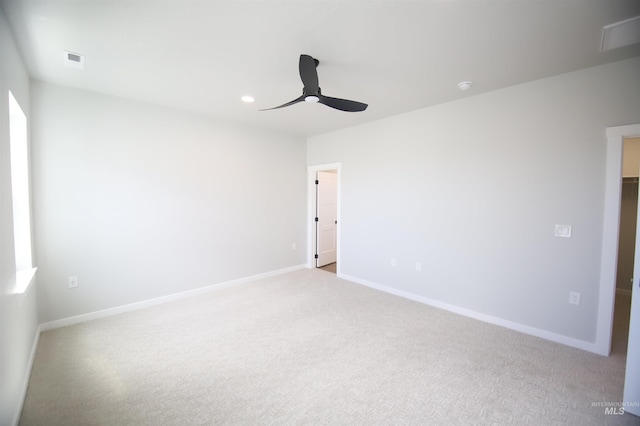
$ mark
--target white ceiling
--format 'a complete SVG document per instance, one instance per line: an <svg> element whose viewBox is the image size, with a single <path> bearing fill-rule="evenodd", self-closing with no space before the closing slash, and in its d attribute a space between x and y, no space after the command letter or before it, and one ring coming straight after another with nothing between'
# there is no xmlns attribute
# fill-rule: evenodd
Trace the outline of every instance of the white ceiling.
<svg viewBox="0 0 640 426"><path fill-rule="evenodd" d="M640 44L600 53L603 26L640 15L640 0L396 0L374 1L352 0L333 1L313 0L278 1L150 0L1 0L30 73L35 79L198 112L245 125L264 127L303 136L315 135L512 85L640 55ZM287 108L262 112L256 110L276 106L300 96L302 88L298 73L299 54L306 53L320 60L318 72L323 94L369 103L366 112L345 113L317 104L301 103ZM87 55L84 72L63 66L63 50ZM464 79L475 82L470 91L461 93L456 84ZM239 98L249 93L257 102L245 105Z"/></svg>

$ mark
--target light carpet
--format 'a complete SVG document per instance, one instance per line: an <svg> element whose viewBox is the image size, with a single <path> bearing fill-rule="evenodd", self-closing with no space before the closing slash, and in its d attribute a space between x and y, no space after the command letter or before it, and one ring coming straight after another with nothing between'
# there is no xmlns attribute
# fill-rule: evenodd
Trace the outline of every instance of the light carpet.
<svg viewBox="0 0 640 426"><path fill-rule="evenodd" d="M604 357L491 325L354 284L320 270L302 270L150 308L41 333L20 425L264 425L475 425L479 424L554 425L638 425L640 419L631 415L610 415L592 403L621 401L626 357L620 352Z"/></svg>

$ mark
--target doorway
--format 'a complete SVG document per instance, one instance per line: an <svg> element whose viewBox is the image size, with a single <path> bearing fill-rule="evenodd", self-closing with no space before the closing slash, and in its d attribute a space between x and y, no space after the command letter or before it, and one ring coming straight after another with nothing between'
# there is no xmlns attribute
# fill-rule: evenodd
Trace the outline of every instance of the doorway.
<svg viewBox="0 0 640 426"><path fill-rule="evenodd" d="M316 267L335 273L337 265L336 247L337 239L337 170L329 170L327 171L318 171L316 175L316 215L315 219L316 227L316 252L314 256L316 261Z"/></svg>
<svg viewBox="0 0 640 426"><path fill-rule="evenodd" d="M623 154L622 161L620 213L618 239L618 248L615 297L613 323L611 353L626 356L627 350L632 291L633 285L634 260L635 256L638 212L638 177L640 173L640 138L625 138L623 142Z"/></svg>
<svg viewBox="0 0 640 426"><path fill-rule="evenodd" d="M602 252L600 278L599 304L596 341L594 346L595 352L606 356L611 353L614 322L614 307L616 291L616 283L622 190L622 164L624 144L625 139L636 138L640 137L640 124L607 128L607 150ZM626 412L640 416L640 382L636 381L640 374L640 292L637 288L640 275L640 250L635 250L633 280L629 321L629 326L624 387L623 396ZM636 227L635 246L639 248L640 230Z"/></svg>
<svg viewBox="0 0 640 426"><path fill-rule="evenodd" d="M308 215L310 219L308 223L308 268L317 268L340 275L340 189L341 167L340 162L316 166L308 166Z"/></svg>

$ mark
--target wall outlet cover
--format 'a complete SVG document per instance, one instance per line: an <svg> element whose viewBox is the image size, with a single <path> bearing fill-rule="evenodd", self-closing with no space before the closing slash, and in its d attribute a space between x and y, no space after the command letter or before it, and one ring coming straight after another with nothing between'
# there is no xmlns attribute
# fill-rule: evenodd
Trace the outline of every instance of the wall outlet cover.
<svg viewBox="0 0 640 426"><path fill-rule="evenodd" d="M579 305L580 303L580 293L576 292L570 292L569 298L569 302L570 304Z"/></svg>
<svg viewBox="0 0 640 426"><path fill-rule="evenodd" d="M68 279L68 284L69 288L77 288L78 286L78 277L76 276L70 276Z"/></svg>

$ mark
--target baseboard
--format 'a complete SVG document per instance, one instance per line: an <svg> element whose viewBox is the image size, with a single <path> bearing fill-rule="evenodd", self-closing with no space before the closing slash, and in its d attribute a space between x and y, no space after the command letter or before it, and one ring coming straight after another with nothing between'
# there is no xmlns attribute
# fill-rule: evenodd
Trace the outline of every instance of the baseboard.
<svg viewBox="0 0 640 426"><path fill-rule="evenodd" d="M125 305L85 314L52 321L40 324L40 330L44 331L76 324L101 318L107 317L174 301L231 287L258 280L291 272L305 268L306 265L295 266L255 275L221 283L211 285L191 290Z"/></svg>
<svg viewBox="0 0 640 426"><path fill-rule="evenodd" d="M17 426L19 422L26 397L29 383L37 349L41 330L41 327L38 327L35 334L29 359L22 385L22 388L20 402L14 414L13 420L11 424L14 426Z"/></svg>
<svg viewBox="0 0 640 426"><path fill-rule="evenodd" d="M458 314L485 322L503 327L547 340L606 356L598 351L595 343L581 340L539 329L515 322L488 315L433 299L400 290L348 275L340 273L338 277L358 284L401 297Z"/></svg>

